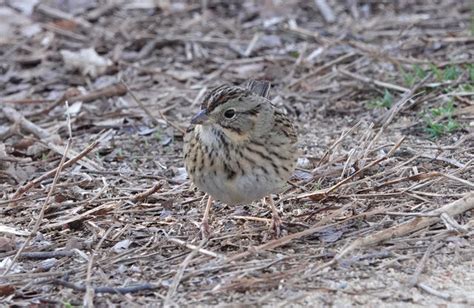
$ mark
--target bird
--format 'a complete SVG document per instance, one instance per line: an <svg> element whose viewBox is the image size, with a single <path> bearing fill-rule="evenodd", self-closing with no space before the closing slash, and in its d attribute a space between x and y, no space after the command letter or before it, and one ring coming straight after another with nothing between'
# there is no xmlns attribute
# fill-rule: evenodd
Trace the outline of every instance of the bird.
<svg viewBox="0 0 474 308"><path fill-rule="evenodd" d="M242 86L224 84L210 90L203 98L200 111L193 117L184 137L184 158L185 168L191 180L197 188L207 194L208 198L201 225L202 232L209 235L209 213L214 199L230 206L248 204L260 199L271 207L272 219L271 227L276 237L280 236L282 221L270 195L279 192L284 188L295 169L298 155L296 130L290 119L269 100L271 84L267 80L249 80Z"/></svg>

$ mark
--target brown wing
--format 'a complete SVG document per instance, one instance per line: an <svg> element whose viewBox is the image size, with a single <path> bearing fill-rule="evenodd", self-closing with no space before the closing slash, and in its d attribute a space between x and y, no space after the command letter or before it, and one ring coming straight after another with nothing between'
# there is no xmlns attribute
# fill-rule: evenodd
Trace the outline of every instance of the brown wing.
<svg viewBox="0 0 474 308"><path fill-rule="evenodd" d="M268 99L269 97L270 89L272 84L268 81L262 80L248 80L246 84L246 89L247 89L253 93Z"/></svg>
<svg viewBox="0 0 474 308"><path fill-rule="evenodd" d="M275 108L274 111L274 122L276 127L277 125L277 131L281 131L284 135L290 139L292 143L296 143L297 141L297 136L296 131L292 123L284 113Z"/></svg>

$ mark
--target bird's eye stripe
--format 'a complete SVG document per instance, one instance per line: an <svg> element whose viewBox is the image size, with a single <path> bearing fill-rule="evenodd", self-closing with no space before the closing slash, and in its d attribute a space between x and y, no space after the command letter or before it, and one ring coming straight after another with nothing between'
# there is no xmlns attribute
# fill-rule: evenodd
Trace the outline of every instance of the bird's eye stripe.
<svg viewBox="0 0 474 308"><path fill-rule="evenodd" d="M247 111L241 112L243 114L256 115L260 112L261 106L262 105L258 105L254 107L254 108Z"/></svg>

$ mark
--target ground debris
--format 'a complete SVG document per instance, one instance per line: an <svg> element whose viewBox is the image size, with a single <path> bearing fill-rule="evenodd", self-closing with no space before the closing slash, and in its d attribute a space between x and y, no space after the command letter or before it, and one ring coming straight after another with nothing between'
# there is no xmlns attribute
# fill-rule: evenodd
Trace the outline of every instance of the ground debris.
<svg viewBox="0 0 474 308"><path fill-rule="evenodd" d="M472 280L473 214L474 66L473 14L471 1L298 1L63 1L6 1L0 13L0 301L10 306L39 305L154 305L181 306L238 304L253 306L272 305L345 306L354 305L474 305ZM276 205L283 220L283 236L272 240L268 235L271 213L260 203L232 208L217 202L211 211L211 239L200 239L199 230L205 199L188 181L182 157L183 134L207 90L223 83L242 84L247 78L271 80L270 99L293 119L298 129L301 152L298 168Z"/></svg>

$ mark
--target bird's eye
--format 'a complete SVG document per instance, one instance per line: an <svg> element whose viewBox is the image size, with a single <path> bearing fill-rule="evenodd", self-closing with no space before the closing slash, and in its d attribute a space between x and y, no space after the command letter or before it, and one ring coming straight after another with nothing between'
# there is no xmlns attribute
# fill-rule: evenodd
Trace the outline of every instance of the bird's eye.
<svg viewBox="0 0 474 308"><path fill-rule="evenodd" d="M229 109L224 112L224 117L228 119L230 119L234 118L236 114L234 109Z"/></svg>

